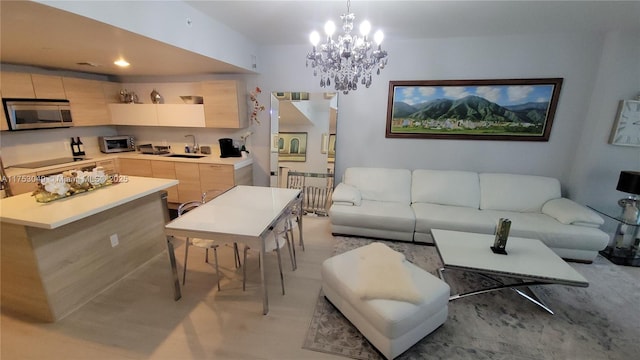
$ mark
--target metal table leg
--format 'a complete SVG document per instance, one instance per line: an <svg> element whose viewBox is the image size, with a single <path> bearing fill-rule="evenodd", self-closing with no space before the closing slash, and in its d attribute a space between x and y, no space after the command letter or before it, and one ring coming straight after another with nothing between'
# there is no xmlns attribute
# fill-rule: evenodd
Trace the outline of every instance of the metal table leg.
<svg viewBox="0 0 640 360"><path fill-rule="evenodd" d="M299 206L297 206L298 210L297 219L299 231L299 242L304 252L305 248L303 238L303 220L302 222L303 216L303 211L302 207L303 197L302 193L301 193Z"/></svg>
<svg viewBox="0 0 640 360"><path fill-rule="evenodd" d="M266 269L265 263L266 247L265 238L261 236L260 257L260 262L262 265L260 268L261 284L263 292L263 315L267 315L269 311L268 296L267 286L265 272L265 267ZM273 232L270 231L262 236L267 236ZM246 266L246 262L245 264L242 266Z"/></svg>
<svg viewBox="0 0 640 360"><path fill-rule="evenodd" d="M168 254L170 262L173 280L174 286L174 300L176 301L181 298L181 292L177 269L176 261L173 243L174 237L172 236L166 236Z"/></svg>
<svg viewBox="0 0 640 360"><path fill-rule="evenodd" d="M451 295L448 300L451 301L467 297L491 292L506 289L510 289L514 291L519 295L542 308L546 311L553 315L554 313L534 292L529 286L544 285L552 284L547 282L533 281L523 281L510 284L506 284L496 278L480 273L475 273L480 275L497 283L498 285L458 294ZM444 275L445 268L440 268L437 270L440 279L446 282ZM517 288L523 288L529 292L528 294L524 291Z"/></svg>

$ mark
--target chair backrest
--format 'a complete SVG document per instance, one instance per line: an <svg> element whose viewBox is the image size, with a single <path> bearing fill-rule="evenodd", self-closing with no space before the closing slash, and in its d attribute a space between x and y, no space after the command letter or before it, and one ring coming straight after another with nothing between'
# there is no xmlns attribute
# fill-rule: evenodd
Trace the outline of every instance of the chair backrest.
<svg viewBox="0 0 640 360"><path fill-rule="evenodd" d="M177 213L178 211L178 216L180 216L185 213L204 204L202 201L191 201L183 203L178 207Z"/></svg>
<svg viewBox="0 0 640 360"><path fill-rule="evenodd" d="M292 172L291 171L287 173L287 188L294 189L303 189L305 185L305 177L304 173Z"/></svg>

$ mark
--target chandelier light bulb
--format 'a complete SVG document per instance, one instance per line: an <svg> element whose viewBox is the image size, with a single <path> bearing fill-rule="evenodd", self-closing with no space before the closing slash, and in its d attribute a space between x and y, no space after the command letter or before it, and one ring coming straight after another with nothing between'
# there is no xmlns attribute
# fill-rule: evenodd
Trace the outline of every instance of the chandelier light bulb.
<svg viewBox="0 0 640 360"><path fill-rule="evenodd" d="M378 30L374 35L374 40L378 46L379 45L382 43L382 42L384 38L384 35L382 31L380 30Z"/></svg>
<svg viewBox="0 0 640 360"><path fill-rule="evenodd" d="M371 25L369 21L365 20L360 25L359 29L362 36L367 36L369 33L371 29Z"/></svg>
<svg viewBox="0 0 640 360"><path fill-rule="evenodd" d="M309 38L310 42L315 48L318 44L320 40L320 36L318 32L316 31L314 31L310 34Z"/></svg>
<svg viewBox="0 0 640 360"><path fill-rule="evenodd" d="M336 27L334 22L330 20L325 24L324 28L325 32L328 37L331 37L335 31Z"/></svg>

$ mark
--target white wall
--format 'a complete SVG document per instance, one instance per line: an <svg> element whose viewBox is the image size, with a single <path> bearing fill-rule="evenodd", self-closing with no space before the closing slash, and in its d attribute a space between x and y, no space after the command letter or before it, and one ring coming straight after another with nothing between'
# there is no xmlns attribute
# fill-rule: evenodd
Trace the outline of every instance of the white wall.
<svg viewBox="0 0 640 360"><path fill-rule="evenodd" d="M594 204L615 214L621 211L615 200L629 195L615 190L620 171L625 170L640 170L640 148L609 145L608 140L617 111L618 101L625 99L632 99L640 94L640 38L639 34L613 32L606 35L601 54L601 61L596 76L593 93L587 102L588 112L585 118L580 141L576 150L574 161L567 167L571 170L567 184L571 197L584 204ZM611 233L617 224L609 218L603 228Z"/></svg>
<svg viewBox="0 0 640 360"><path fill-rule="evenodd" d="M347 95L340 94L339 103L336 173L338 180L346 167L369 166L405 168L459 169L487 172L504 172L553 176L561 180L565 194L596 205L614 202L620 196L613 193L599 198L578 195L602 193L603 187L614 188L620 168L638 169L638 148L620 148L605 144L612 124L618 100L633 97L639 88L638 34L611 34L583 33L471 38L431 39L385 43L389 54L389 66L374 80L371 88L358 90ZM385 133L389 80L537 78L560 77L564 80L549 142L537 142L405 139L385 139ZM256 80L265 92L289 90L314 92L323 90L309 68L305 67L304 55L310 50L308 46L280 46L261 49L263 72ZM259 161L268 164L268 126L257 130L264 141L257 144ZM603 171L602 181L589 182L585 176L593 171ZM606 155L593 156L599 148L606 148ZM267 184L266 177L256 182ZM598 165L602 160L612 165Z"/></svg>

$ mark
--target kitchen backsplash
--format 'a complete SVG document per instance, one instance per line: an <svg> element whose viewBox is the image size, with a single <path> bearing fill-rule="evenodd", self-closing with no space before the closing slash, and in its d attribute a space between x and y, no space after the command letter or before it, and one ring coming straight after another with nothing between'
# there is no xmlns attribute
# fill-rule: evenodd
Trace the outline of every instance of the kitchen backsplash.
<svg viewBox="0 0 640 360"><path fill-rule="evenodd" d="M80 137L84 145L87 156L100 153L97 140L97 136L105 136L118 135L115 127L105 126L99 127L78 127L58 129L48 129L6 132L0 133L0 152L5 167L22 163L71 156L70 137Z"/></svg>
<svg viewBox="0 0 640 360"><path fill-rule="evenodd" d="M136 145L147 143L171 146L172 152L183 153L185 145L191 146L193 140L184 135L194 135L199 146L207 145L211 147L212 155L219 155L219 138L231 138L241 146L240 137L246 133L248 129L216 129L194 128L158 127L124 126L102 126L98 127L78 127L59 129L52 129L4 132L0 136L0 153L5 167L23 163L71 156L70 137L80 137L84 145L87 158L100 154L97 138L101 136L128 135L135 137ZM251 152L251 138L248 138L247 147Z"/></svg>

